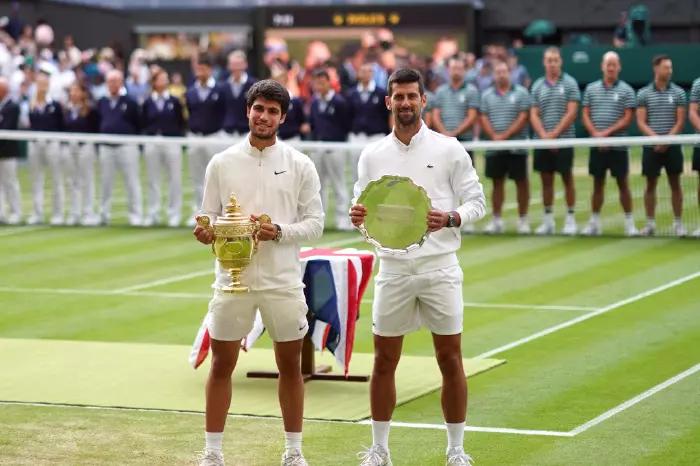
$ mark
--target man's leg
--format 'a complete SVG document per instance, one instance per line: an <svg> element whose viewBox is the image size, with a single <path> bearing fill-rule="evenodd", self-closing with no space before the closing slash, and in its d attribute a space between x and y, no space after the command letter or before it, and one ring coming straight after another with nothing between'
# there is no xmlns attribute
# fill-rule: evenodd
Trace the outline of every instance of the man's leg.
<svg viewBox="0 0 700 466"><path fill-rule="evenodd" d="M587 225L582 229L581 233L588 236L595 235L600 235L602 232L600 217L600 212L604 203L605 179L605 175L604 172L602 176L594 176L593 179L594 184L591 199L591 216Z"/></svg>
<svg viewBox="0 0 700 466"><path fill-rule="evenodd" d="M624 212L625 220L625 234L628 236L635 236L639 234L634 224L633 211L633 203L629 184L628 175L616 177L619 194L619 200Z"/></svg>
<svg viewBox="0 0 700 466"><path fill-rule="evenodd" d="M536 234L553 234L555 227L553 211L554 191L554 171L541 171L540 175L542 187L542 195L544 210L544 215L542 224L536 229Z"/></svg>
<svg viewBox="0 0 700 466"><path fill-rule="evenodd" d="M396 402L395 372L400 359L402 348L403 336L391 337L383 337L378 335L374 335L374 363L372 376L370 380L370 398L372 419L375 421L386 422L390 421Z"/></svg>
<svg viewBox="0 0 700 466"><path fill-rule="evenodd" d="M445 420L447 424L464 423L466 418L467 400L467 383L462 361L461 346L461 334L451 335L442 335L432 334L436 357L442 376L442 389L441 398L442 408Z"/></svg>
<svg viewBox="0 0 700 466"><path fill-rule="evenodd" d="M278 390L278 395L283 418L284 426L286 432L302 432L304 397L304 386L301 371L301 352L303 339L287 342L274 342L275 357L279 373Z"/></svg>
<svg viewBox="0 0 700 466"><path fill-rule="evenodd" d="M671 198L672 208L674 215L673 228L675 236L685 236L686 232L682 222L683 196L680 179L680 174L667 174L669 186L671 191Z"/></svg>
<svg viewBox="0 0 700 466"><path fill-rule="evenodd" d="M646 176L646 184L644 196L645 211L647 219L646 224L642 231L642 234L647 235L653 235L655 231L655 220L656 198L656 188L658 180L658 176Z"/></svg>

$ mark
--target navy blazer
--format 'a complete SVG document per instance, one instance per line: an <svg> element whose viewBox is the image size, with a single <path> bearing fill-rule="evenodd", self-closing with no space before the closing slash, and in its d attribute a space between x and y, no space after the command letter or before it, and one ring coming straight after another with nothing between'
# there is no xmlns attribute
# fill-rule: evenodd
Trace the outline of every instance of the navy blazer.
<svg viewBox="0 0 700 466"><path fill-rule="evenodd" d="M140 134L140 114L139 107L136 101L127 95L120 95L114 107L111 106L111 101L109 97L102 97L97 104L97 108L100 118L100 123L99 132L109 134Z"/></svg>
<svg viewBox="0 0 700 466"><path fill-rule="evenodd" d="M0 108L0 129L7 130L17 130L19 122L19 105L11 99L7 99L4 104ZM20 156L19 141L11 140L0 140L0 158L16 158Z"/></svg>
<svg viewBox="0 0 700 466"><path fill-rule="evenodd" d="M253 77L249 75L237 97L233 93L230 81L226 80L219 83L223 92L225 104L225 113L223 125L223 129L228 133L237 132L242 134L249 132L249 126L246 114L246 95L248 91L257 80Z"/></svg>
<svg viewBox="0 0 700 466"><path fill-rule="evenodd" d="M155 100L150 95L143 103L141 109L141 126L145 134L150 135L177 136L182 136L184 133L185 124L182 104L179 99L171 95L165 102L162 109L159 110Z"/></svg>
<svg viewBox="0 0 700 466"><path fill-rule="evenodd" d="M200 100L198 91L195 84L189 87L185 95L187 105L189 113L189 128L193 133L201 135L208 135L218 132L222 127L225 108L225 104L221 87L217 84L212 88L204 101Z"/></svg>
<svg viewBox="0 0 700 466"><path fill-rule="evenodd" d="M337 93L336 93L323 111L321 111L319 98L314 97L311 105L310 118L310 122L314 139L322 141L346 141L350 127L350 122L351 113L346 99Z"/></svg>
<svg viewBox="0 0 700 466"><path fill-rule="evenodd" d="M370 93L366 102L363 101L359 90L355 88L348 94L352 115L352 123L351 132L356 133L364 133L368 135L381 134L387 135L390 131L388 122L389 116L389 112L385 104L386 91L384 89L377 87Z"/></svg>

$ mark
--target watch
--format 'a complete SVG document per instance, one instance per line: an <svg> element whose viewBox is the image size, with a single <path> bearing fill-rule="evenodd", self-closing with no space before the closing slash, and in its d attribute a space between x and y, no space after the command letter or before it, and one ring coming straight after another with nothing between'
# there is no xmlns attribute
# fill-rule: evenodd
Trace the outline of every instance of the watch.
<svg viewBox="0 0 700 466"><path fill-rule="evenodd" d="M455 212L450 212L446 215L448 215L447 225L445 226L450 227L456 227L460 225L457 225L457 219L454 213Z"/></svg>
<svg viewBox="0 0 700 466"><path fill-rule="evenodd" d="M281 228L278 224L274 224L277 229L277 232L275 238L274 236L274 241L278 242L281 240L282 236L282 232Z"/></svg>

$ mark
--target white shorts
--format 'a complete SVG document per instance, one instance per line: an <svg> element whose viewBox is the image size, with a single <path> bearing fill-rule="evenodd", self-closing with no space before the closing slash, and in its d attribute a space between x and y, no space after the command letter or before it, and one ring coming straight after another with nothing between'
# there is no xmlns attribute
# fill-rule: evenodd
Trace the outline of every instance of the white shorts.
<svg viewBox="0 0 700 466"><path fill-rule="evenodd" d="M406 335L424 325L433 333L440 335L452 335L461 333L463 329L463 297L462 293L463 273L459 265L454 265L424 273L404 274L388 273L380 271L375 279L375 295L373 303L373 331L376 335L389 337Z"/></svg>
<svg viewBox="0 0 700 466"><path fill-rule="evenodd" d="M208 328L211 338L224 341L235 341L244 338L252 329L256 314L259 309L265 327L274 342L292 341L302 339L308 331L307 315L307 306L302 288L288 290L253 291L243 294L233 294L215 290L214 295L209 304L209 313Z"/></svg>

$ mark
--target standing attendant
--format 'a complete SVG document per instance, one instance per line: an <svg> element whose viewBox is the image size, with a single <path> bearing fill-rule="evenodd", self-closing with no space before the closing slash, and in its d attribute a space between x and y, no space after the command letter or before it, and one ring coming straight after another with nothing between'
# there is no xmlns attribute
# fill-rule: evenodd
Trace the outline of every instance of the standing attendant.
<svg viewBox="0 0 700 466"><path fill-rule="evenodd" d="M185 95L189 118L189 138L215 138L220 135L225 111L225 105L221 89L216 83L212 75L212 62L209 56L202 55L194 66L196 81L187 91ZM198 213L202 203L204 176L206 168L212 156L218 150L211 144L198 144L187 147L188 166L194 193L193 195L192 214L187 222L187 226L194 226L195 222L194 216Z"/></svg>
<svg viewBox="0 0 700 466"><path fill-rule="evenodd" d="M19 156L19 142L10 140L0 140L0 223L6 223L12 225L18 225L22 219L21 210L20 187L17 171L17 160ZM14 130L18 129L20 110L18 104L13 101L9 94L9 83L7 78L0 76L0 130ZM3 201L7 204L8 212L6 216Z"/></svg>
<svg viewBox="0 0 700 466"><path fill-rule="evenodd" d="M347 140L349 128L351 123L348 103L340 94L336 94L331 87L330 77L327 71L322 68L314 72L312 82L315 94L312 101L310 115L310 123L313 139L320 141L343 142ZM321 192L324 205L328 205L329 193L329 187L333 190L335 197L335 227L340 230L352 230L347 214L350 197L346 177L346 151L342 149L325 149L314 151L310 154L317 168L322 184Z"/></svg>
<svg viewBox="0 0 700 466"><path fill-rule="evenodd" d="M591 137L601 138L627 135L626 130L632 120L636 102L634 90L625 82L618 79L621 68L618 53L611 51L603 55L602 66L603 78L586 86L583 98L583 123ZM632 209L632 199L628 182L629 164L627 147L613 146L615 147L591 147L589 161L589 173L594 179L594 189L591 200L592 209L591 219L581 232L585 235L600 235L602 231L600 212L603 204L605 188L605 178L608 170L616 180L625 217L625 235L634 236L639 234L634 224Z"/></svg>
<svg viewBox="0 0 700 466"><path fill-rule="evenodd" d="M165 169L169 187L168 195L167 226L176 227L181 224L182 198L182 146L164 143L147 143L144 150L148 182L148 191L147 210L143 226L148 226L160 223L161 199L161 172ZM159 69L152 74L151 83L153 91L145 101L142 107L142 126L145 134L169 137L184 135L185 124L182 104L177 97L170 95L168 90L169 84L168 74L165 70Z"/></svg>
<svg viewBox="0 0 700 466"><path fill-rule="evenodd" d="M248 121L246 115L246 94L251 87L257 80L248 74L248 65L246 53L237 49L228 54L227 63L228 70L230 74L227 80L221 83L222 90L225 104L225 114L223 124L223 128L226 133L236 139L242 138L248 131Z"/></svg>
<svg viewBox="0 0 700 466"><path fill-rule="evenodd" d="M667 55L660 55L653 58L654 81L640 90L637 95L637 123L640 130L645 136L670 135L679 134L684 128L686 112L686 95L682 88L671 81L672 73L672 61ZM646 187L644 197L647 220L641 231L642 236L651 236L655 234L656 189L661 170L665 169L671 192L671 201L674 217L672 230L675 236L686 236L686 230L682 222L682 213L683 195L680 182L680 177L683 170L683 157L681 145L656 145L643 148L642 173L646 178Z"/></svg>
<svg viewBox="0 0 700 466"><path fill-rule="evenodd" d="M51 173L52 183L52 210L50 218L50 225L64 225L64 198L65 194L59 142L50 140L41 140L37 141L30 141L28 147L28 161L32 183L33 214L28 218L27 223L31 225L44 223L44 168L48 167ZM34 96L30 102L29 118L31 131L63 131L63 112L61 104L53 100L49 95L50 76L41 70L37 75L35 83L36 87Z"/></svg>
<svg viewBox="0 0 700 466"><path fill-rule="evenodd" d="M530 114L530 118L535 137L542 139L575 138L574 125L581 97L578 84L574 78L562 71L562 60L560 50L556 47L548 47L544 53L545 76L540 78L533 84L531 92L533 103ZM555 223L553 211L555 173L559 173L565 188L567 213L562 233L566 235L575 235L578 229L575 218L575 187L573 173L573 163L574 151L572 146L546 149L534 149L534 170L540 173L542 185L542 194L544 209L543 223L536 230L537 234L546 235L555 233Z"/></svg>
<svg viewBox="0 0 700 466"><path fill-rule="evenodd" d="M79 224L87 226L94 226L99 224L99 218L96 214L94 206L95 190L95 173L96 149L95 144L76 141L72 141L63 145L63 162L66 166L66 177L70 192L70 213L66 224ZM96 133L99 129L99 116L96 110L90 103L90 97L89 90L82 84L76 82L69 87L69 101L63 115L64 129L69 132L86 133Z"/></svg>
<svg viewBox="0 0 700 466"><path fill-rule="evenodd" d="M127 191L128 205L128 223L133 226L140 226L142 222L142 194L140 182L139 150L136 144L126 143L124 144L100 144L99 149L99 157L101 173L102 194L101 199L101 221L102 225L108 225L111 220L112 195L115 173L118 168L122 172ZM106 134L129 135L138 135L140 131L140 114L138 105L135 100L128 96L124 87L124 80L122 72L116 69L108 72L106 78L108 95L100 99L97 104L97 108L100 119L100 132Z"/></svg>
<svg viewBox="0 0 700 466"><path fill-rule="evenodd" d="M282 85L288 90L290 97L289 107L284 120L280 125L278 133L279 138L286 141L300 141L302 137L310 132L310 128L307 117L304 110L304 103L299 97L294 95L288 85L288 73L283 69L274 74L273 79Z"/></svg>
<svg viewBox="0 0 700 466"><path fill-rule="evenodd" d="M700 77L693 82L690 95L689 116L691 122L697 133L700 133ZM699 208L700 206L700 145L696 145L693 152L692 169L698 173L698 188L697 197ZM700 228L699 228L693 232L693 236L700 239Z"/></svg>
<svg viewBox="0 0 700 466"><path fill-rule="evenodd" d="M463 327L463 272L456 253L461 245L460 223L477 221L485 213L485 197L477 174L465 149L456 139L439 134L427 128L421 119L422 109L426 102L422 78L416 70L399 69L389 77L386 104L391 110L394 122L394 131L381 140L367 146L361 154L358 167L359 177L354 190L356 200L368 183L385 175L407 176L426 190L433 203L426 219L426 227L432 233L420 248L404 255L393 255L379 251L379 272L375 279L375 296L372 308L375 359L370 384L370 399L372 419L372 447L361 454L361 466L390 466L389 431L396 400L395 372L401 355L404 336L425 325L431 331L436 357L442 376L442 408L447 430L447 465L472 465L472 460L463 447L467 402L466 378L462 362L461 342ZM368 209L355 203L350 212L352 223L357 227L363 223Z"/></svg>

